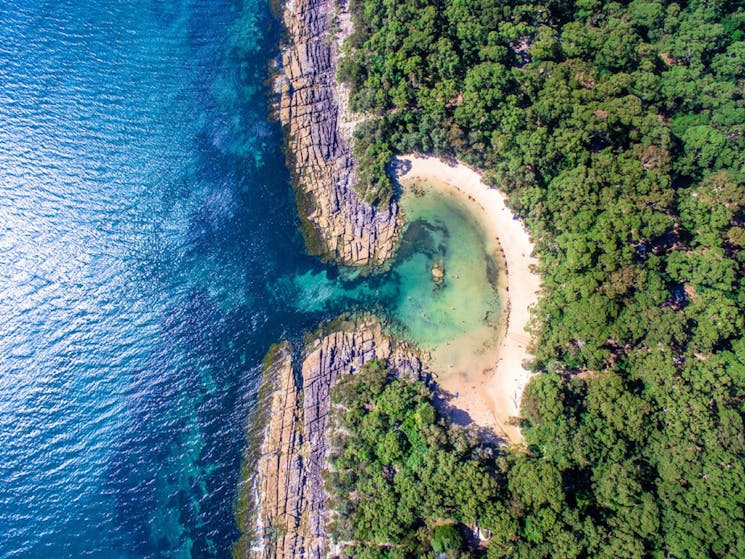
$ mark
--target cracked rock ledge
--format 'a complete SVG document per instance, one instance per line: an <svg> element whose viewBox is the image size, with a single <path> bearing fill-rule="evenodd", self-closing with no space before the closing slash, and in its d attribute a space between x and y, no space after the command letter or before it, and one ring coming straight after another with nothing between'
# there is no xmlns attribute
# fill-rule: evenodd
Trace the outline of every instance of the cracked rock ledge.
<svg viewBox="0 0 745 559"><path fill-rule="evenodd" d="M369 360L385 360L393 372L401 377L418 379L422 372L422 363L408 343L391 341L376 318L367 317L336 322L333 331L321 335L305 346L299 363L295 363L292 347L287 341L282 343L265 365L262 391L266 396L269 410L263 440L259 449L253 484L254 513L250 529L254 535L247 555L252 558L301 558L318 559L335 555L326 530L331 513L328 509L323 474L327 467L329 452L329 434L327 430L331 400L330 394L338 379L344 375L356 373Z"/></svg>
<svg viewBox="0 0 745 559"><path fill-rule="evenodd" d="M309 252L343 265L371 267L381 265L393 255L397 241L399 208L395 199L382 208L365 203L353 188L356 178L350 133L354 126L348 110L346 89L337 83L336 61L341 42L351 28L346 0L289 0L283 7L282 17L286 33L280 72L274 87L279 91L278 115L288 137L287 153L294 180L303 232Z"/></svg>

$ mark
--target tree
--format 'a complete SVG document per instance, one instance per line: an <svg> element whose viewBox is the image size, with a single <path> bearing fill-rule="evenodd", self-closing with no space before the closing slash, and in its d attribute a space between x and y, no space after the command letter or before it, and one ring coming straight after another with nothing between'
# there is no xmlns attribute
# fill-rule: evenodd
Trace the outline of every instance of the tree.
<svg viewBox="0 0 745 559"><path fill-rule="evenodd" d="M457 527L452 524L441 524L434 527L432 531L432 538L431 542L432 548L435 552L440 553L457 550L460 549L463 544L463 539Z"/></svg>

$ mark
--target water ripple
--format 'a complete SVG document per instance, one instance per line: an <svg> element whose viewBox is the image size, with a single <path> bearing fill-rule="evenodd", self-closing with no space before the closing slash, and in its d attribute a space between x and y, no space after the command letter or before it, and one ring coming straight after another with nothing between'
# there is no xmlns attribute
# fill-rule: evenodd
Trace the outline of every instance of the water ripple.
<svg viewBox="0 0 745 559"><path fill-rule="evenodd" d="M282 325L265 321L263 269L250 263L303 252L296 238L280 242L277 254L269 237L293 227L289 217L270 225L266 220L280 212L292 216L289 200L278 208L275 193L287 191L286 175L265 169L261 162L282 166L277 131L265 123L265 102L260 96L267 49L275 37L258 34L241 36L256 43L255 60L239 59L232 34L247 27L271 33L267 3L248 1L242 9L234 2L68 1L45 3L18 0L0 5L0 449L0 533L0 557L223 557L235 536L231 510L244 440L244 423L261 355ZM258 183L265 193L257 198L250 194ZM253 98L243 96L245 89L257 91Z"/></svg>

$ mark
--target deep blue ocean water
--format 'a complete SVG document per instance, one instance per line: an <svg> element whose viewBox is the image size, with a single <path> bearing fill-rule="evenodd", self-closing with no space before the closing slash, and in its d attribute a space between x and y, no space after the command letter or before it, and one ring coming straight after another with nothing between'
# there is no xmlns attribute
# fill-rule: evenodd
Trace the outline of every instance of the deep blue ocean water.
<svg viewBox="0 0 745 559"><path fill-rule="evenodd" d="M317 321L323 313L297 313L293 295L276 288L277 279L319 266L303 255L277 127L267 122L263 83L278 34L266 1L10 0L0 3L0 535L0 557L225 557L235 537L232 510L245 434L245 423L261 356L272 341Z"/></svg>
<svg viewBox="0 0 745 559"><path fill-rule="evenodd" d="M421 275L428 282L430 261L423 259L414 279L402 280L397 268L383 277L343 281L338 272L304 254L277 124L267 121L266 80L279 33L266 0L6 0L0 3L0 558L177 558L227 557L237 534L232 517L248 418L255 399L261 359L271 343L287 337L295 340L323 319L353 307L395 307ZM434 258L436 250L426 226L415 244Z"/></svg>

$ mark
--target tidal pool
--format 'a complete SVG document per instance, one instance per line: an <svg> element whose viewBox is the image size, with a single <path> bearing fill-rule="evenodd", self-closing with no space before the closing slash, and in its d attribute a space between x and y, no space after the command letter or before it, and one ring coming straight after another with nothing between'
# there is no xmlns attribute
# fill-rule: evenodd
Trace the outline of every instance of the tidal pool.
<svg viewBox="0 0 745 559"><path fill-rule="evenodd" d="M502 270L498 243L489 237L476 207L446 185L427 183L410 183L401 201L408 225L402 240L401 250L393 271L399 283L398 295L390 308L390 316L403 325L403 335L431 354L431 368L440 375L466 377L481 372L485 365L493 366L502 324ZM444 275L441 285L433 279L440 262Z"/></svg>
<svg viewBox="0 0 745 559"><path fill-rule="evenodd" d="M401 199L401 205L406 221L398 253L390 270L380 275L362 278L347 270L309 272L292 278L293 288L287 291L297 293L299 306L308 305L314 310L322 311L331 307L343 309L342 300L349 308L372 309L391 318L393 331L406 338L431 356L430 367L439 375L468 377L470 373L481 372L486 364L493 365L502 325L503 310L502 305L503 294L500 249L496 240L490 238L477 208L447 185L420 182L408 184Z"/></svg>

